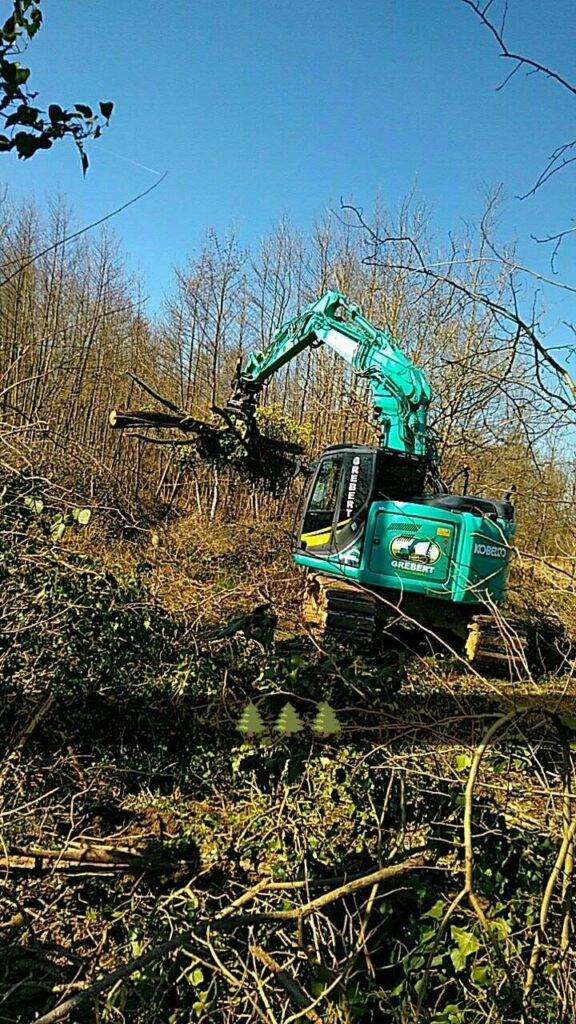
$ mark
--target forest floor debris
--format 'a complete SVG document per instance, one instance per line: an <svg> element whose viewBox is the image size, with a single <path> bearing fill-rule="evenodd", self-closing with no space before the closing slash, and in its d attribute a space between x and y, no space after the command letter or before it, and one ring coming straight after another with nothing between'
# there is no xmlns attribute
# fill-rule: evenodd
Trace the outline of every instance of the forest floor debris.
<svg viewBox="0 0 576 1024"><path fill-rule="evenodd" d="M98 547L94 522L73 529L56 545L41 527L42 511L15 501L0 530L2 703L0 729L6 753L1 770L0 1022L30 1024L34 1019L137 1024L293 1020L471 1024L484 1020L570 1021L574 1010L572 891L574 816L572 761L576 737L576 688L568 671L523 683L474 677L459 661L423 646L410 652L401 644L374 652L321 647L297 629L297 591L280 530L261 536L259 553L248 544L244 526L214 526L201 538L197 520L168 527L159 545L121 540ZM225 628L265 602L281 619L274 641ZM267 729L251 742L237 728L247 702L255 702ZM322 739L311 728L320 702L328 702L342 728ZM289 701L303 723L302 731L284 736L274 724Z"/></svg>

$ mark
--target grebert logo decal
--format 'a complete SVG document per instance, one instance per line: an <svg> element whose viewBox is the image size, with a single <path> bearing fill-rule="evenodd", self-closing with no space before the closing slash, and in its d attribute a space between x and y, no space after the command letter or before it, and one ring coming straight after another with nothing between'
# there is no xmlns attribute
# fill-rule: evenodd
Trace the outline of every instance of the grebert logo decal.
<svg viewBox="0 0 576 1024"><path fill-rule="evenodd" d="M392 566L396 568L427 573L432 572L432 565L437 562L441 555L441 549L434 541L420 540L414 537L399 535L391 541L390 550L393 557Z"/></svg>

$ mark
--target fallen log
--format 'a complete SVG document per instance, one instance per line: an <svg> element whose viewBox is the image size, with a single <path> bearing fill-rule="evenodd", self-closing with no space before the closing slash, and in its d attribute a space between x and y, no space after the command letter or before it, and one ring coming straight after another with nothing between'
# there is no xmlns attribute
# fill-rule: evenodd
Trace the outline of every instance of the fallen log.
<svg viewBox="0 0 576 1024"><path fill-rule="evenodd" d="M198 863L183 860L171 861L160 860L143 852L93 845L71 846L58 850L54 850L37 847L10 847L0 854L0 870L12 870L38 873L44 871L93 872L112 871L135 873L146 871L165 871L196 870Z"/></svg>

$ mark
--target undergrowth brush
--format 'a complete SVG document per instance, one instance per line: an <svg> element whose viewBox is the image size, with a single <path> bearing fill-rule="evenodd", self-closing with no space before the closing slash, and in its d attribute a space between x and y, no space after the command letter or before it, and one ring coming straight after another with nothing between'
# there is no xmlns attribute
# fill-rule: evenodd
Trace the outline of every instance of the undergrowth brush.
<svg viewBox="0 0 576 1024"><path fill-rule="evenodd" d="M288 531L276 526L253 533L247 525L180 520L135 540L99 541L97 518L59 510L39 484L24 477L5 481L0 509L1 737L5 753L0 775L3 886L0 901L0 1021L13 1024L42 1019L135 1024L327 1021L403 1024L478 1024L485 1021L571 1022L575 1012L572 890L574 823L572 784L576 726L573 686L567 659L560 673L539 681L477 678L451 655L399 640L373 651L318 645L297 628L298 584L286 554ZM225 625L261 602L271 603L281 619L275 640ZM313 725L322 702L333 710L340 729L324 736ZM256 705L264 728L256 736L238 729L247 704ZM282 732L277 722L289 702L302 728ZM65 530L53 531L57 515L66 516Z"/></svg>

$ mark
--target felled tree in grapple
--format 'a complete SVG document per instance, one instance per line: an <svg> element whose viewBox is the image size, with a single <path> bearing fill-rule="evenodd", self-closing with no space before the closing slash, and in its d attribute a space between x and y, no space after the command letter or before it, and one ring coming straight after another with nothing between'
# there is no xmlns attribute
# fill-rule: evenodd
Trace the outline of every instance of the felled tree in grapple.
<svg viewBox="0 0 576 1024"><path fill-rule="evenodd" d="M312 724L313 731L320 737L325 737L337 734L341 732L341 726L332 708L325 702L320 702L317 714Z"/></svg>
<svg viewBox="0 0 576 1024"><path fill-rule="evenodd" d="M242 714L237 727L240 732L249 737L260 735L266 731L266 727L258 709L251 701Z"/></svg>
<svg viewBox="0 0 576 1024"><path fill-rule="evenodd" d="M290 735L298 733L302 731L304 727L302 721L293 705L289 701L281 710L276 721L275 730L284 735Z"/></svg>
<svg viewBox="0 0 576 1024"><path fill-rule="evenodd" d="M32 40L42 25L42 13L39 0L14 0L12 13L0 30L0 113L3 117L3 128L10 134L0 134L0 153L15 150L21 159L28 159L38 151L51 148L54 142L65 137L72 138L79 152L84 174L88 167L88 159L84 149L84 143L88 138L99 138L104 124L108 125L113 109L113 102L99 102L99 113L94 113L91 107L82 103L75 104L73 109L67 110L52 102L46 111L35 105L37 94L28 90L30 70L22 65L18 59L25 46Z"/></svg>

